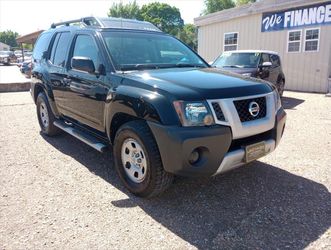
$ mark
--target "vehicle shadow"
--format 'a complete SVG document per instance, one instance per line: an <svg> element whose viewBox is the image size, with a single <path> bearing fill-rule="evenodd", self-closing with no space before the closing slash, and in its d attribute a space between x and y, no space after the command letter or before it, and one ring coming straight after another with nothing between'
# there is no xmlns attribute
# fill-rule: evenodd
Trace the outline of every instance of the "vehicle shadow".
<svg viewBox="0 0 331 250"><path fill-rule="evenodd" d="M285 109L295 109L296 107L297 106L303 103L306 100L300 99L299 99L291 97L287 97L283 96L281 99L282 103L282 105L284 108Z"/></svg>
<svg viewBox="0 0 331 250"><path fill-rule="evenodd" d="M144 199L133 196L124 189L112 166L111 152L100 154L69 135L62 135L56 138L43 137L43 138L61 152L74 158L92 172L128 195L127 199L112 201L113 206L124 208L140 206L148 215L178 236L198 248L219 249L302 249L319 238L331 225L331 195L326 187L321 184L261 162L255 162L248 167L244 167L217 177L199 179L177 178L172 187L161 196L153 199Z"/></svg>

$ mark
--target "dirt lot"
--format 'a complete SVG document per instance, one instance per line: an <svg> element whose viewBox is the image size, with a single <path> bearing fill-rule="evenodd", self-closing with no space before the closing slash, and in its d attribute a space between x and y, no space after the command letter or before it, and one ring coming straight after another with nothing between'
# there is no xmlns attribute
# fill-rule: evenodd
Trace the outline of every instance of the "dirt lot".
<svg viewBox="0 0 331 250"><path fill-rule="evenodd" d="M198 179L177 179L172 188L160 198L149 200L137 198L126 192L120 183L112 166L111 153L100 154L72 137L64 134L56 138L50 138L40 135L34 106L28 92L0 94L0 249L39 249L43 248L66 249L120 249L192 249L196 248L275 249L331 249L331 99L323 95L285 92L284 104L288 115L287 127L282 142L274 153L251 165L214 178Z"/></svg>

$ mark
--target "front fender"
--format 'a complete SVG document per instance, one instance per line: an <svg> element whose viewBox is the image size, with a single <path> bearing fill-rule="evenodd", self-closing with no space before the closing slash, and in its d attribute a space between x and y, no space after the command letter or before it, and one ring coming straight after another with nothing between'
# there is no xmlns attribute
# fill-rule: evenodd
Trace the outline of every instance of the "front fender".
<svg viewBox="0 0 331 250"><path fill-rule="evenodd" d="M122 85L118 86L114 92L110 92L108 96L105 108L105 121L107 134L110 139L111 130L110 130L112 121L115 115L120 113L128 115L133 117L166 125L172 125L179 124L179 120L175 111L168 99L163 96L157 92L134 87L132 86Z"/></svg>

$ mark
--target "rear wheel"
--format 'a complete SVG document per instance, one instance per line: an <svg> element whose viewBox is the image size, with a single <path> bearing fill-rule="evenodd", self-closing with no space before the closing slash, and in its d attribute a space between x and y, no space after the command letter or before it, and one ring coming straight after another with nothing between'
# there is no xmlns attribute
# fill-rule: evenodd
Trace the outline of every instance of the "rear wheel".
<svg viewBox="0 0 331 250"><path fill-rule="evenodd" d="M37 112L38 120L42 133L47 135L49 136L53 136L58 134L62 131L53 124L56 119L51 109L46 96L42 91L38 96L37 99Z"/></svg>
<svg viewBox="0 0 331 250"><path fill-rule="evenodd" d="M155 140L148 127L144 121L132 121L125 124L117 131L114 143L114 154L116 170L127 189L134 194L143 197L150 197L157 196L169 187L173 180L173 175L164 171L162 164L161 157Z"/></svg>

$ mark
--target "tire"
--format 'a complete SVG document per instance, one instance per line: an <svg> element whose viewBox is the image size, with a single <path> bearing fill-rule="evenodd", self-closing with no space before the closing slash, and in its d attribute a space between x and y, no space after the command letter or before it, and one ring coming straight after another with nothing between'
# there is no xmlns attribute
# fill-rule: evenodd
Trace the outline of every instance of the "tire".
<svg viewBox="0 0 331 250"><path fill-rule="evenodd" d="M283 79L279 79L281 80L277 83L277 89L279 93L280 97L282 97L284 92L285 84L284 80Z"/></svg>
<svg viewBox="0 0 331 250"><path fill-rule="evenodd" d="M56 119L51 109L46 96L45 93L42 92L38 95L36 104L37 110L37 114L38 120L41 130L42 133L48 136L54 136L60 133L61 131L60 129L55 126L53 124Z"/></svg>
<svg viewBox="0 0 331 250"><path fill-rule="evenodd" d="M115 162L115 167L118 174L127 189L134 194L141 197L154 197L165 191L172 183L174 178L172 174L165 172L162 163L160 154L154 138L147 124L143 121L131 121L121 126L117 132L114 141L113 153Z"/></svg>

